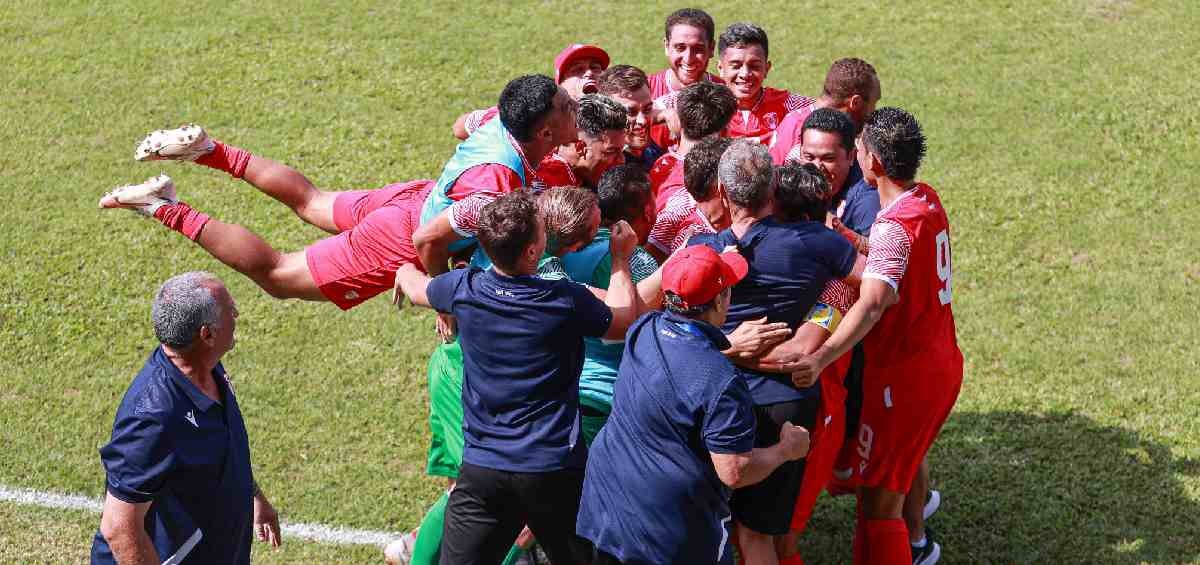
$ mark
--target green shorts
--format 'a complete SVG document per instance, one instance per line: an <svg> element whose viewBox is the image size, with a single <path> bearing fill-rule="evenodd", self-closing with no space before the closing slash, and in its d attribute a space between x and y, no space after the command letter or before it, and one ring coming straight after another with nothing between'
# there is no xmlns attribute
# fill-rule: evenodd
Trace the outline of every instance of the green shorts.
<svg viewBox="0 0 1200 565"><path fill-rule="evenodd" d="M461 345L457 341L439 346L434 351L428 365L431 443L428 454L427 474L440 477L457 478L462 461L464 446L462 397L463 375L463 359Z"/></svg>

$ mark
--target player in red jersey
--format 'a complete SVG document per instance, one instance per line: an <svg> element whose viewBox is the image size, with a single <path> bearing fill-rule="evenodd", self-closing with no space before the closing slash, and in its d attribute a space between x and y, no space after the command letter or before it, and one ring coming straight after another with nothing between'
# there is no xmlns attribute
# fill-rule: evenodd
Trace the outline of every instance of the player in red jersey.
<svg viewBox="0 0 1200 565"><path fill-rule="evenodd" d="M326 191L317 189L303 174L287 166L212 139L199 126L189 125L173 130L152 132L139 145L134 155L137 160L173 160L190 161L227 172L286 205L305 222L336 235L321 240L299 252L283 253L243 226L218 221L176 199L174 183L163 174L142 184L118 188L100 199L100 208L129 208L156 219L194 241L220 261L243 274L275 298L293 298L332 302L345 311L393 287L396 268L406 263L422 268L411 238L432 181L424 180L392 184L376 190Z"/></svg>
<svg viewBox="0 0 1200 565"><path fill-rule="evenodd" d="M644 171L649 172L658 158L664 153L664 149L651 140L651 128L657 116L645 73L639 68L629 65L614 65L602 73L598 79L599 93L611 98L623 106L627 112L627 120L625 158L626 162L638 164Z"/></svg>
<svg viewBox="0 0 1200 565"><path fill-rule="evenodd" d="M703 81L721 83L720 79L707 71L716 46L715 37L715 25L711 16L702 10L691 8L685 8L672 13L666 19L664 32L663 47L668 64L667 68L650 76L648 81L651 95L658 110L669 109L674 94L686 87ZM673 146L678 132L672 133L666 123L657 123L652 127L651 136L655 144L665 149Z"/></svg>
<svg viewBox="0 0 1200 565"><path fill-rule="evenodd" d="M752 138L769 145L776 128L789 113L800 111L813 103L812 99L783 90L766 87L764 83L771 68L767 33L762 28L748 23L733 23L721 35L718 42L718 68L721 78L729 87L738 101L738 109L725 131L725 135L736 138Z"/></svg>
<svg viewBox="0 0 1200 565"><path fill-rule="evenodd" d="M957 344L951 304L952 280L950 236L947 215L936 192L929 185L913 180L925 151L925 140L918 123L907 111L884 107L869 115L857 144L859 163L868 181L878 187L883 208L871 232L868 262L858 299L831 337L813 354L802 359L796 372L800 376L815 375L862 339L866 352L863 376L864 404L858 431L858 456L854 470L859 480L859 520L855 538L856 563L934 563L940 555L940 546L928 538L911 545L902 512L907 495L923 501L922 485L914 485L917 470L958 397L962 381L963 359Z"/></svg>
<svg viewBox="0 0 1200 565"><path fill-rule="evenodd" d="M821 95L809 106L786 117L779 123L770 146L771 157L779 165L789 159L789 153L801 145L802 127L810 112L818 108L828 108L840 111L849 116L857 129L861 129L865 117L873 112L881 96L881 85L874 67L865 61L855 58L843 58L834 62L826 74Z"/></svg>
<svg viewBox="0 0 1200 565"><path fill-rule="evenodd" d="M700 141L685 157L684 168L686 190L677 192L668 200L665 208L659 213L650 229L647 250L654 256L668 257L680 248L686 246L689 239L694 235L702 233L715 233L730 226L731 220L727 198L723 187L718 180L717 170L722 155L728 147L731 140L713 136Z"/></svg>

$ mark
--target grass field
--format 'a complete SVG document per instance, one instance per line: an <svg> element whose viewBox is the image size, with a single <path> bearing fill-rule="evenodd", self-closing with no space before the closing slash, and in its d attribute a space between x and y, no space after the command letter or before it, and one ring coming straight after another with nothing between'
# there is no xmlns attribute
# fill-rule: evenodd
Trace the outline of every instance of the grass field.
<svg viewBox="0 0 1200 565"><path fill-rule="evenodd" d="M275 301L180 236L125 212L99 212L94 203L107 189L166 171L189 203L223 220L243 223L283 249L298 249L321 235L249 187L201 166L133 163L133 145L148 130L195 120L220 138L293 165L324 187L363 188L436 175L454 147L448 128L459 112L490 105L507 79L529 72L549 73L552 57L567 43L583 40L603 45L617 62L662 69L661 21L677 4L614 5L543 1L535 4L312 2L18 2L0 3L0 68L1 194L9 211L0 222L0 255L5 282L0 292L0 485L100 496L104 477L95 450L106 441L120 396L154 342L148 318L151 291L169 275L203 267L224 277L241 308L238 348L226 357L249 428L257 478L287 520L381 530L411 529L442 484L423 476L427 432L424 363L435 342L430 315L410 309L399 315L380 298L346 314L331 305ZM750 18L771 32L772 85L814 95L831 60L852 54L873 62L882 77L885 103L915 112L932 142L922 177L938 189L950 212L955 246L955 312L968 370L962 396L931 456L935 484L947 497L932 525L942 537L945 562L1200 562L1200 265L1199 208L1190 188L1200 140L1200 5L1190 1L1074 0L841 4L800 2L706 5L721 26ZM0 563L85 561L98 516L0 503ZM802 546L809 563L847 563L853 521L851 500L823 501ZM376 548L291 543L278 553L257 552L263 562L365 562L378 557Z"/></svg>

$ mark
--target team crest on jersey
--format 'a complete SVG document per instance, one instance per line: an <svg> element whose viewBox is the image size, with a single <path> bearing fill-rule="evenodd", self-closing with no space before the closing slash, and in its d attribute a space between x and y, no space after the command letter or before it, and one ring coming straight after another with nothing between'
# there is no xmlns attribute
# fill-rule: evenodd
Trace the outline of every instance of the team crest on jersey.
<svg viewBox="0 0 1200 565"><path fill-rule="evenodd" d="M536 180L531 183L529 187L534 194L538 193L549 188L547 184L540 180Z"/></svg>
<svg viewBox="0 0 1200 565"><path fill-rule="evenodd" d="M778 122L776 113L773 112L764 114L763 118L768 126L768 128L773 130L777 128Z"/></svg>

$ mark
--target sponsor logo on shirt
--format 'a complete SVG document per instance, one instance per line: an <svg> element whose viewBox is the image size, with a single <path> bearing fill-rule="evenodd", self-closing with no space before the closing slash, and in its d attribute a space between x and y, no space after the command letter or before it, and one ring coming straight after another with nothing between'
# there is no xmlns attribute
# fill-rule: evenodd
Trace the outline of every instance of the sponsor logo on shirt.
<svg viewBox="0 0 1200 565"><path fill-rule="evenodd" d="M772 130L776 129L778 124L777 117L776 113L772 112L764 114L763 119L767 124L768 128Z"/></svg>

